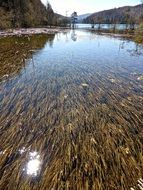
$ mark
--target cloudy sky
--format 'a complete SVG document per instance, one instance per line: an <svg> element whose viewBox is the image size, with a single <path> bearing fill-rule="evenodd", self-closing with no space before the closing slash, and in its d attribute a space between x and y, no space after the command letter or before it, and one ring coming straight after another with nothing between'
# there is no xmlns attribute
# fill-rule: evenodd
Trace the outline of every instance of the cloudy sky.
<svg viewBox="0 0 143 190"><path fill-rule="evenodd" d="M66 11L68 11L68 16L74 11L75 11L79 14L78 15L87 13L91 13L95 12L112 8L124 6L129 5L135 5L140 4L140 0L49 0L50 3L55 12L60 13L58 14L66 15ZM47 0L40 0L45 4L46 4Z"/></svg>

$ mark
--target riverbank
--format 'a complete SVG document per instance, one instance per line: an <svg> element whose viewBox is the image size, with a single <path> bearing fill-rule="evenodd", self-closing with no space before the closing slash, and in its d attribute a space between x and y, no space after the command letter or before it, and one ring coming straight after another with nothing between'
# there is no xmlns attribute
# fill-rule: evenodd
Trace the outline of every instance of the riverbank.
<svg viewBox="0 0 143 190"><path fill-rule="evenodd" d="M13 36L19 36L26 35L41 34L54 34L56 33L65 31L67 28L62 28L58 27L56 28L31 28L23 29L25 28L16 29L12 29L0 31L0 37Z"/></svg>
<svg viewBox="0 0 143 190"><path fill-rule="evenodd" d="M43 27L45 28L26 28L12 29L4 30L0 30L0 36L19 36L24 35L41 34L53 34L58 32L62 32L68 29L70 29L70 27L53 27L49 28ZM94 28L95 29L91 28L92 29L88 28L84 28L85 29L83 30L89 30L95 32L101 33L105 33L113 35L113 34L116 35L133 36L135 34L134 30L130 31L131 30L120 30L104 29L99 29L101 30ZM75 30L81 29L79 30L83 29L83 28L76 28Z"/></svg>
<svg viewBox="0 0 143 190"><path fill-rule="evenodd" d="M15 36L31 35L38 34L55 34L55 33L67 31L70 28L62 28L58 27L56 28L31 28L23 29L25 28L17 29L11 29L3 31L0 31L0 37ZM117 37L123 37L133 39L134 37L134 33L127 33L119 31L114 32L110 30L105 30L101 29L103 30L89 29L85 29L83 30L87 30L98 33L99 34L106 35L104 34ZM77 28L76 30L78 30Z"/></svg>
<svg viewBox="0 0 143 190"><path fill-rule="evenodd" d="M65 32L71 28L68 27L54 27L50 28L28 28L12 29L4 30L0 31L0 37L15 36L31 35L38 34L54 34L60 32ZM101 35L108 35L116 37L127 38L135 41L142 44L143 43L141 38L138 38L138 35L136 34L136 30L118 30L100 29L100 30L93 28L95 29L86 28L81 30L88 30L88 31L97 33ZM78 28L74 30L80 30L82 29Z"/></svg>
<svg viewBox="0 0 143 190"><path fill-rule="evenodd" d="M135 35L136 37L135 30L115 30L103 29L97 30L99 29L88 29L92 32L96 32L98 34L103 35L112 36L120 38L124 38L128 39L135 40Z"/></svg>
<svg viewBox="0 0 143 190"><path fill-rule="evenodd" d="M99 29L101 30L94 28L87 28L86 30L90 31L91 32L96 33L100 35L105 35L114 37L123 38L129 39L134 41L139 44L143 44L143 34L142 36L143 29L139 28L133 30L129 29L131 30L127 29L129 30L121 30L115 29L117 30L111 29Z"/></svg>

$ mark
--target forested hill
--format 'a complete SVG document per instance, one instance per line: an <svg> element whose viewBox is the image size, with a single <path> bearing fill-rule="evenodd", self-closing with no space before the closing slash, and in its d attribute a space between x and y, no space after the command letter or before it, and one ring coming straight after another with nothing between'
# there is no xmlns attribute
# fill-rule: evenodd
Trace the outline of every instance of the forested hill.
<svg viewBox="0 0 143 190"><path fill-rule="evenodd" d="M51 24L54 14L53 10L50 4L47 4L47 7L44 6L40 0L0 0L0 29L10 28L23 27L31 27L44 26L50 24Z"/></svg>
<svg viewBox="0 0 143 190"><path fill-rule="evenodd" d="M139 5L135 6L128 6L112 9L99 12L95 13L94 13L88 17L83 21L86 23L126 23L131 22L138 23L143 22L143 5Z"/></svg>

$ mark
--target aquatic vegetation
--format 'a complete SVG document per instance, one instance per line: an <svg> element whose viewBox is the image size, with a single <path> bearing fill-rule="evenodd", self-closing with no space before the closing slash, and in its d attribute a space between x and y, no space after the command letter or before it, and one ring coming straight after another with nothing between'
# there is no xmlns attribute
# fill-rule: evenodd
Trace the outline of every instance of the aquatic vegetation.
<svg viewBox="0 0 143 190"><path fill-rule="evenodd" d="M143 24L139 24L141 25L136 29L136 33L135 38L136 42L141 43L143 43Z"/></svg>
<svg viewBox="0 0 143 190"><path fill-rule="evenodd" d="M70 190L124 190L135 188L139 179L143 177L143 108L142 104L143 100L143 85L142 80L136 80L143 74L142 55L135 56L131 56L125 48L119 52L120 39L113 39L109 37L95 35L91 41L91 34L85 32L86 38L78 38L82 33L77 33L77 42L70 40L71 34L56 34L53 47L49 47L49 40L39 43L34 41L35 46L27 49L37 50L25 55L24 66L20 66L20 74L16 68L5 72L5 66L1 67L0 74L1 78L0 89L0 153L0 188L10 190L20 189L21 190L63 190L61 189ZM7 57L2 56L0 63L3 65L7 61ZM129 42L128 47L134 48L134 43ZM12 66L14 61L11 57L8 62ZM20 38L18 44L23 43L24 39ZM19 56L12 57L17 61ZM3 47L6 46L7 42L3 42ZM104 48L108 43L108 49ZM16 41L13 37L11 40Z"/></svg>
<svg viewBox="0 0 143 190"><path fill-rule="evenodd" d="M49 44L52 45L52 42L55 36L55 34L50 34L52 35L35 35L19 37L13 37L1 38L0 41L0 81L8 77L10 76L8 75L14 75L20 72L20 70L24 67L25 67L26 60L32 56L33 50L38 50L38 49L43 47L48 40L49 42Z"/></svg>

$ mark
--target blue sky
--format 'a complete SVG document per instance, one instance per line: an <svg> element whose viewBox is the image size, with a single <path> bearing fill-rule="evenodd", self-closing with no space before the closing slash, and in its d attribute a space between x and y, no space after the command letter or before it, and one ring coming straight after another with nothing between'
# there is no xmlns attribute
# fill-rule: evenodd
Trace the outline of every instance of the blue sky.
<svg viewBox="0 0 143 190"><path fill-rule="evenodd" d="M66 15L66 10L68 15L68 16L74 11L75 11L79 14L78 15L87 13L91 13L95 12L112 8L124 6L129 5L135 5L140 4L140 0L49 0L50 4L51 2L52 7L54 10L56 12L63 15ZM47 0L40 0L45 4L46 4Z"/></svg>

